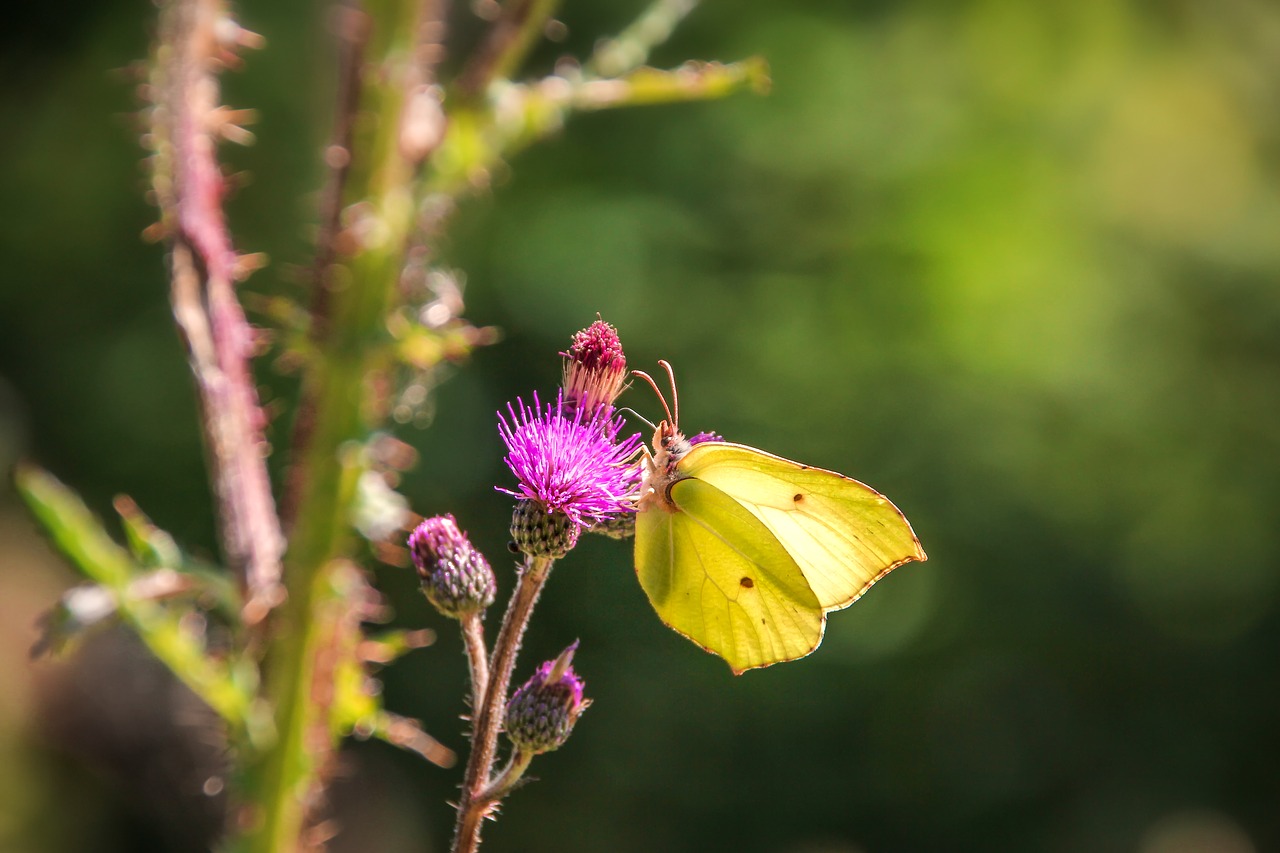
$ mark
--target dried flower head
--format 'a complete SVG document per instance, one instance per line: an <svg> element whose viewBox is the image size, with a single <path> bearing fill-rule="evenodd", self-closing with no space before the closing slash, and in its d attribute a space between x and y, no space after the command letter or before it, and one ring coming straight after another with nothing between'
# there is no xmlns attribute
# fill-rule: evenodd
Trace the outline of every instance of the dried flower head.
<svg viewBox="0 0 1280 853"><path fill-rule="evenodd" d="M518 482L517 490L498 489L517 498L536 502L549 514L563 514L577 527L588 527L633 510L639 487L640 467L635 460L642 442L638 433L618 441L624 420L603 409L589 416L580 407L569 412L562 397L543 407L535 394L532 408L517 400L517 408L509 405L506 417L499 411L499 431L509 451L505 460Z"/></svg>
<svg viewBox="0 0 1280 853"><path fill-rule="evenodd" d="M496 593L496 578L485 557L472 546L464 533L458 529L452 514L425 519L410 534L408 543L426 597L442 614L454 618L483 610L493 603Z"/></svg>
<svg viewBox="0 0 1280 853"><path fill-rule="evenodd" d="M598 320L574 335L569 350L561 355L565 358L563 383L565 400L572 407L584 410L588 416L594 415L601 409L612 410L612 404L623 389L627 372L625 356L616 329L602 320Z"/></svg>
<svg viewBox="0 0 1280 853"><path fill-rule="evenodd" d="M551 751L561 746L568 738L579 716L590 704L590 700L583 697L584 682L572 669L572 658L578 645L575 640L557 659L543 663L532 678L517 690L507 704L504 724L508 737L518 749L534 754Z"/></svg>

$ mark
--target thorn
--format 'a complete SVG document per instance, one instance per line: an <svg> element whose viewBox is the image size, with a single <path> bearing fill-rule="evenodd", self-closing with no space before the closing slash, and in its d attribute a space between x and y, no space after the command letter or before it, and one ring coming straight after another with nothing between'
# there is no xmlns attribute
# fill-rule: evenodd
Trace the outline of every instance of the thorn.
<svg viewBox="0 0 1280 853"><path fill-rule="evenodd" d="M275 330L263 327L253 326L251 330L253 354L255 357L260 356L271 348L274 344L277 336Z"/></svg>
<svg viewBox="0 0 1280 853"><path fill-rule="evenodd" d="M165 239L170 235L170 229L163 221L157 221L144 228L141 235L143 240L149 243L155 243L160 242Z"/></svg>
<svg viewBox="0 0 1280 853"><path fill-rule="evenodd" d="M410 444L389 434L384 434L376 437L369 445L372 457L377 464L399 471L410 471L418 462L418 451Z"/></svg>
<svg viewBox="0 0 1280 853"><path fill-rule="evenodd" d="M299 372L308 361L307 355L297 347L283 351L273 363L273 368L281 375L293 375Z"/></svg>
<svg viewBox="0 0 1280 853"><path fill-rule="evenodd" d="M236 281L244 281L255 272L265 267L269 262L269 258L265 253L257 252L237 256L234 263L233 276Z"/></svg>
<svg viewBox="0 0 1280 853"><path fill-rule="evenodd" d="M223 178L223 187L224 197L233 196L241 190L252 183L252 174L246 170L224 173Z"/></svg>
<svg viewBox="0 0 1280 853"><path fill-rule="evenodd" d="M214 109L215 120L221 120L239 125L247 125L257 123L259 115L257 110L250 108L233 109L228 107L223 106Z"/></svg>
<svg viewBox="0 0 1280 853"><path fill-rule="evenodd" d="M248 109L233 109L226 107L218 107L211 111L207 121L209 130L227 140L234 143L244 145L251 145L255 140L255 136L242 125L253 124L257 119L258 114L256 110Z"/></svg>
<svg viewBox="0 0 1280 853"><path fill-rule="evenodd" d="M266 39L261 35L243 27L236 21L229 17L224 17L215 24L215 37L220 45L229 49L239 48L250 49L262 49L266 44Z"/></svg>
<svg viewBox="0 0 1280 853"><path fill-rule="evenodd" d="M424 648L434 644L437 638L436 632L430 629L418 629L404 632L403 637L404 641L407 647L413 649Z"/></svg>
<svg viewBox="0 0 1280 853"><path fill-rule="evenodd" d="M148 63L142 60L136 60L125 65L107 70L112 79L125 82L136 82L146 80L149 72Z"/></svg>
<svg viewBox="0 0 1280 853"><path fill-rule="evenodd" d="M389 542L377 542L371 544L376 558L381 562L387 565L399 568L404 568L410 565L409 552L404 548Z"/></svg>
<svg viewBox="0 0 1280 853"><path fill-rule="evenodd" d="M248 146L253 145L256 139L253 133L239 126L230 123L219 126L218 131L218 135L229 142L244 146Z"/></svg>
<svg viewBox="0 0 1280 853"><path fill-rule="evenodd" d="M304 843L308 846L304 849L320 849L339 834L341 826L337 820L329 819L315 825L304 831Z"/></svg>
<svg viewBox="0 0 1280 853"><path fill-rule="evenodd" d="M276 422L288 409L287 402L283 399L277 399L260 405L260 408L268 422Z"/></svg>
<svg viewBox="0 0 1280 853"><path fill-rule="evenodd" d="M474 14L481 19L487 21L495 21L501 12L501 7L496 0L474 0L471 4L471 9Z"/></svg>

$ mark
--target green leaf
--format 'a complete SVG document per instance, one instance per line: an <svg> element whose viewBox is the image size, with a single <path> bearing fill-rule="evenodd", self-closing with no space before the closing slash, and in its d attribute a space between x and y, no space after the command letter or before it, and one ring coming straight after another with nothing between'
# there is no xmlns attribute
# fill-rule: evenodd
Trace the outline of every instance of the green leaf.
<svg viewBox="0 0 1280 853"><path fill-rule="evenodd" d="M250 721L251 694L242 689L225 662L208 656L200 634L184 626L183 616L193 611L189 603L184 607L167 608L149 591L150 581L163 572L141 572L127 551L115 542L76 494L50 474L34 466L22 465L16 471L15 481L19 492L56 545L83 574L97 583L114 598L120 618L131 626L156 657L233 727L243 730Z"/></svg>

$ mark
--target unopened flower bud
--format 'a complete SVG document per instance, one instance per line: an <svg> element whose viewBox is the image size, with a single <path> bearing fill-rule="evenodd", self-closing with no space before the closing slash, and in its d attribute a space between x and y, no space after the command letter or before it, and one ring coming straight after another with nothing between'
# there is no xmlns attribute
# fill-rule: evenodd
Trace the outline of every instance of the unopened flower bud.
<svg viewBox="0 0 1280 853"><path fill-rule="evenodd" d="M513 542L518 551L533 557L563 558L574 546L579 538L580 528L565 513L549 511L537 500L518 500L513 512L510 530Z"/></svg>
<svg viewBox="0 0 1280 853"><path fill-rule="evenodd" d="M452 514L427 519L420 523L410 535L408 544L426 597L442 614L454 618L481 611L493 603L496 593L496 579L487 561L459 529Z"/></svg>
<svg viewBox="0 0 1280 853"><path fill-rule="evenodd" d="M634 536L636 525L636 514L632 511L608 517L604 520L591 526L588 530L592 533L601 534L617 540L623 540Z"/></svg>
<svg viewBox="0 0 1280 853"><path fill-rule="evenodd" d="M572 669L572 659L578 644L575 640L557 659L543 663L532 678L517 690L506 706L505 729L508 737L517 749L533 754L551 751L561 746L568 738L579 716L590 704L590 700L583 697L584 682Z"/></svg>
<svg viewBox="0 0 1280 853"><path fill-rule="evenodd" d="M627 373L625 356L616 329L602 320L598 320L590 326L574 335L569 350L562 354L565 358L563 383L565 400L583 410L589 418L602 408L611 408L614 401L623 389Z"/></svg>

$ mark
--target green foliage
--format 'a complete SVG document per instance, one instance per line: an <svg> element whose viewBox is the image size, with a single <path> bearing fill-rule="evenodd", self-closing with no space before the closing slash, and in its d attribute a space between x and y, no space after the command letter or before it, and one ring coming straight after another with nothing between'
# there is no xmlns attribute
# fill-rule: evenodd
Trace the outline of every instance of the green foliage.
<svg viewBox="0 0 1280 853"><path fill-rule="evenodd" d="M468 315L506 337L437 391L428 431L402 430L423 456L403 487L420 513L453 511L488 555L501 555L507 536L492 411L513 394L555 383L553 353L598 310L619 327L637 367L667 357L680 373L684 424L857 476L893 496L928 544L930 562L897 571L828 631L820 656L736 680L656 622L636 583L628 547L590 536L551 583L526 648L547 658L577 635L596 702L586 723L487 833L493 849L550 850L1144 850L1185 826L1246 833L1259 851L1280 845L1273 756L1280 705L1274 650L1280 645L1280 469L1280 298L1277 19L1265 0L1194 6L1129 2L757 3L705 4L654 62L765 55L773 72L771 97L585 116L549 144L528 150L461 211L444 259L466 272ZM215 548L189 386L161 299L158 255L135 241L149 214L137 200L132 132L111 125L134 104L100 72L143 55L142 20L121 14L70 15L20 54L35 69L4 86L0 234L8 271L0 287L0 375L23 403L27 450L78 487L100 513L117 490L130 493L196 554ZM263 115L257 147L231 155L255 180L230 207L243 248L306 264L304 196L318 186L329 63L312 3L240 6L271 45L230 85ZM417 849L446 842L458 776L362 747L349 758L362 781L348 802L382 804L380 850ZM424 717L439 735L460 715L464 663L456 637L385 672L387 705ZM570 41L532 54L535 69L624 25L634 8L576 2L562 8ZM408 574L384 568L379 577L406 628L432 619ZM260 273L247 289L297 299L295 285ZM292 395L290 381L264 369L258 378L278 395ZM68 821L94 799L59 800ZM654 414L634 393L622 401Z"/></svg>

